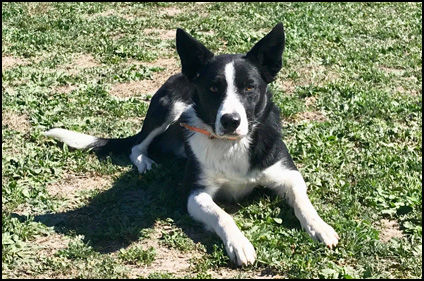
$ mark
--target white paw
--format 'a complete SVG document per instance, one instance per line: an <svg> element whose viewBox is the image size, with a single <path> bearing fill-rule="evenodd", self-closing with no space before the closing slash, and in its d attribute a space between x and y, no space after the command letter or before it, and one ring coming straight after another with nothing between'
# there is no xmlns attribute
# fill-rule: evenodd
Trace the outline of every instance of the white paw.
<svg viewBox="0 0 424 281"><path fill-rule="evenodd" d="M131 155L131 159L133 163L137 168L139 173L144 173L149 170L151 169L153 164L156 164L153 160L146 156L142 154L140 154L138 155L133 157L133 155Z"/></svg>
<svg viewBox="0 0 424 281"><path fill-rule="evenodd" d="M312 238L319 241L323 242L325 245L331 249L337 245L340 238L339 236L333 228L322 220L323 219L319 218L314 220L309 224L305 227L305 229Z"/></svg>
<svg viewBox="0 0 424 281"><path fill-rule="evenodd" d="M226 242L224 242L227 253L230 258L233 262L239 266L244 266L249 264L253 264L256 259L256 254L255 250L253 246L245 236L240 232L237 234L232 234Z"/></svg>

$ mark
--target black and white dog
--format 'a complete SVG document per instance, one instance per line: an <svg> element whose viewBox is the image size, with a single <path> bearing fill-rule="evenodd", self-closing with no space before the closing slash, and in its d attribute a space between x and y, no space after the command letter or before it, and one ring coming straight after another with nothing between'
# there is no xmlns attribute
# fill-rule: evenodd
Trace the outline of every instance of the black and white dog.
<svg viewBox="0 0 424 281"><path fill-rule="evenodd" d="M283 26L280 22L246 54L233 54L215 55L203 45L181 29L176 30L176 47L181 60L182 72L170 77L152 98L142 129L137 135L122 139L106 139L57 128L49 130L45 135L56 138L72 147L79 149L91 149L101 152L130 152L130 158L141 174L150 169L155 162L149 157L152 152L171 153L179 157L186 157L185 184L191 188L187 204L188 213L196 220L201 222L221 238L232 261L239 265L246 265L255 261L256 255L254 247L237 227L232 217L214 202L214 197L218 192L236 200L250 193L255 186L262 185L274 190L281 196L285 197L294 210L302 226L312 238L321 241L331 248L337 245L339 237L333 228L321 219L308 198L306 185L295 165L282 139L282 130L279 110L271 100L272 94L268 87L282 67L282 55L285 44L285 35Z"/></svg>

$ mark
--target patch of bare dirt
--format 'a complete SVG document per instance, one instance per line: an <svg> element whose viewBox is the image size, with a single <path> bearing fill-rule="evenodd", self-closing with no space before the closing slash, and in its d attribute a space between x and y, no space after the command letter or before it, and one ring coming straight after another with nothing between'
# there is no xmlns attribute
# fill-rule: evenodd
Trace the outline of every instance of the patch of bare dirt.
<svg viewBox="0 0 424 281"><path fill-rule="evenodd" d="M199 31L198 33L209 36L214 36L215 34L216 33L212 30L207 30L209 31Z"/></svg>
<svg viewBox="0 0 424 281"><path fill-rule="evenodd" d="M140 81L131 81L123 83L116 84L112 86L110 93L111 94L116 97L123 98L146 95L152 92L154 86L151 86L156 83L154 83L150 80L144 80Z"/></svg>
<svg viewBox="0 0 424 281"><path fill-rule="evenodd" d="M53 89L54 92L59 93L63 93L68 94L75 90L76 89L78 88L74 85L65 85L63 86L59 86Z"/></svg>
<svg viewBox="0 0 424 281"><path fill-rule="evenodd" d="M23 216L27 216L31 214L34 214L33 210L33 206L30 204L26 202L22 204L21 204L14 209L13 212L19 215Z"/></svg>
<svg viewBox="0 0 424 281"><path fill-rule="evenodd" d="M129 21L133 21L134 20L137 18L142 17L146 17L151 15L144 13L136 13L134 14L119 14L120 17L125 19Z"/></svg>
<svg viewBox="0 0 424 281"><path fill-rule="evenodd" d="M114 40L118 40L124 37L125 37L125 33L117 33L113 35L110 37Z"/></svg>
<svg viewBox="0 0 424 281"><path fill-rule="evenodd" d="M304 112L301 112L297 114L296 115L294 118L295 122L298 122L306 120L308 121L319 122L324 122L328 120L324 114L318 111L308 111Z"/></svg>
<svg viewBox="0 0 424 281"><path fill-rule="evenodd" d="M241 279L239 278L248 279L279 279L286 278L286 277L268 270L250 270L248 271L241 269L223 268L219 268L219 269L212 271L208 271L208 273L210 273L212 278L217 279Z"/></svg>
<svg viewBox="0 0 424 281"><path fill-rule="evenodd" d="M37 245L39 255L42 256L50 256L57 252L59 250L61 250L67 248L70 240L70 238L62 234L59 234L55 232L53 233L49 233L49 235L47 236L42 236L38 237L33 241L35 245Z"/></svg>
<svg viewBox="0 0 424 281"><path fill-rule="evenodd" d="M297 68L296 71L299 76L299 84L303 86L309 85L313 84L314 85L322 86L328 83L336 81L339 77L338 73L337 73L331 69L317 63L312 62Z"/></svg>
<svg viewBox="0 0 424 281"><path fill-rule="evenodd" d="M389 74L393 74L397 76L402 76L405 72L405 70L403 69L394 68L382 66L383 67L380 67L381 70Z"/></svg>
<svg viewBox="0 0 424 281"><path fill-rule="evenodd" d="M26 114L19 114L15 112L9 111L2 111L2 127L4 126L9 128L10 129L17 131L21 133L26 133L30 131L31 126L29 122L28 117Z"/></svg>
<svg viewBox="0 0 424 281"><path fill-rule="evenodd" d="M166 40L174 40L176 37L176 30L157 29L147 28L149 29L145 29L144 32L146 35L153 36L153 35L158 38Z"/></svg>
<svg viewBox="0 0 424 281"><path fill-rule="evenodd" d="M305 105L308 107L314 106L316 103L316 97L312 96L308 97L306 97L305 100Z"/></svg>
<svg viewBox="0 0 424 281"><path fill-rule="evenodd" d="M129 278L137 278L141 276L145 277L154 272L166 272L174 274L177 277L183 277L189 274L191 270L190 267L190 259L195 258L199 258L203 255L198 251L192 251L189 253L183 253L177 249L170 248L162 244L160 240L162 236L162 231L170 231L173 226L165 225L159 222L155 222L154 229L149 238L142 240L139 244L145 249L152 247L155 249L156 255L154 261L149 265L127 265L127 269L130 271L128 275Z"/></svg>
<svg viewBox="0 0 424 281"><path fill-rule="evenodd" d="M172 57L170 58L161 58L151 63L146 63L147 66L152 67L157 67L166 68L160 72L156 72L153 76L153 80L156 80L157 82L160 86L171 76L180 72L180 66L179 61Z"/></svg>
<svg viewBox="0 0 424 281"><path fill-rule="evenodd" d="M165 15L171 17L172 17L181 13L182 12L179 8L173 7L165 7L167 8L163 8L160 10L160 14L163 15Z"/></svg>
<svg viewBox="0 0 424 281"><path fill-rule="evenodd" d="M97 17L103 17L114 16L123 18L127 20L134 20L135 16L148 16L143 13L136 12L138 13L134 14L130 14L128 13L122 14L121 11L116 10L112 9L110 9L99 13L97 13L90 15L83 15L82 17L86 19L91 20Z"/></svg>
<svg viewBox="0 0 424 281"><path fill-rule="evenodd" d="M104 190L112 186L113 182L113 178L111 176L91 174L79 174L69 173L64 176L64 178L54 183L51 183L46 186L48 193L53 196L65 199L69 202L68 207L72 207L74 203L80 202L79 194L81 191L100 190Z"/></svg>
<svg viewBox="0 0 424 281"><path fill-rule="evenodd" d="M33 261L20 263L19 270L6 270L5 274L6 278L29 279L33 279L58 278L59 275L62 278L69 278L69 275L65 275L61 272L53 271L49 271L41 273L37 272L37 268L36 264L42 263L43 258L51 257L58 251L67 248L69 243L71 239L64 235L56 233L50 233L46 236L40 236L36 237L34 241L29 242L30 244L26 250L31 252L28 254L36 253L35 260Z"/></svg>
<svg viewBox="0 0 424 281"><path fill-rule="evenodd" d="M399 227L399 224L394 220L390 220L384 219L380 221L380 233L379 237L381 242L385 243L389 242L392 238L402 238L403 234Z"/></svg>
<svg viewBox="0 0 424 281"><path fill-rule="evenodd" d="M97 67L101 65L96 61L92 55L88 54L80 54L76 56L76 57L72 59L71 63L68 64L64 66L65 71L72 75L76 75L80 73L83 70L88 68Z"/></svg>
<svg viewBox="0 0 424 281"><path fill-rule="evenodd" d="M24 65L28 63L25 59L15 57L11 56L2 56L2 71L15 67L19 65Z"/></svg>
<svg viewBox="0 0 424 281"><path fill-rule="evenodd" d="M35 15L44 14L50 11L51 7L51 3L45 2L28 2L27 6L28 12L31 15Z"/></svg>
<svg viewBox="0 0 424 281"><path fill-rule="evenodd" d="M146 277L150 274L156 272L164 272L171 273L177 278L182 278L196 274L193 267L195 260L200 260L206 254L199 249L186 253L181 252L177 249L169 248L161 243L162 232L167 232L172 230L174 227L160 222L155 223L154 228L154 232L149 235L151 236L138 243L144 248L142 249L154 248L156 253L155 259L151 265L128 265L126 266L129 271L128 277L132 279L133 278ZM265 269L261 270L251 270L247 271L241 268L219 267L221 268L207 270L207 273L211 275L212 278L252 278L259 279L282 278L284 277L270 270Z"/></svg>
<svg viewBox="0 0 424 281"><path fill-rule="evenodd" d="M115 11L111 9L109 10L107 10L97 14L95 15L97 16L108 17L106 16L114 15L115 13Z"/></svg>
<svg viewBox="0 0 424 281"><path fill-rule="evenodd" d="M276 81L275 82L277 87L281 89L285 94L292 95L295 91L295 83L291 80L284 80L280 77L277 77Z"/></svg>
<svg viewBox="0 0 424 281"><path fill-rule="evenodd" d="M294 93L297 86L307 86L311 85L318 86L323 86L329 83L337 81L340 77L339 73L335 70L315 62L310 62L308 63L291 66L292 71L296 72L298 77L293 79L285 77L285 76L281 71L278 75L274 83L279 88L285 93L290 95Z"/></svg>
<svg viewBox="0 0 424 281"><path fill-rule="evenodd" d="M416 90L410 89L405 89L405 88L401 86L398 86L393 89L390 89L390 91L394 91L395 93L406 94L415 97L421 94L422 93Z"/></svg>
<svg viewBox="0 0 424 281"><path fill-rule="evenodd" d="M78 192L84 190L89 190L104 189L110 186L112 180L109 176L103 175L81 174L82 175L68 173L61 181L47 186L47 190L51 195L66 198L72 198Z"/></svg>
<svg viewBox="0 0 424 281"><path fill-rule="evenodd" d="M133 96L137 96L150 94L151 95L155 93L166 81L169 77L180 72L180 68L179 64L177 60L173 58L161 58L154 62L150 63L140 63L149 67L159 67L164 68L164 70L153 73L152 78L139 81L132 81L113 85L110 93L114 96L121 98L125 98ZM138 64L140 62L133 62Z"/></svg>

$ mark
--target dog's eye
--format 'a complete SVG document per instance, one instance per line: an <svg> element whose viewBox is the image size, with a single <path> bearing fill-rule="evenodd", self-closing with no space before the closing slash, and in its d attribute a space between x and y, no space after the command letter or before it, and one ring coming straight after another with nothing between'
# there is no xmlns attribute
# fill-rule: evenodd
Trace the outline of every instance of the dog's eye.
<svg viewBox="0 0 424 281"><path fill-rule="evenodd" d="M248 92L253 90L254 88L254 86L252 85L248 85L250 86L245 87L245 91L249 91Z"/></svg>
<svg viewBox="0 0 424 281"><path fill-rule="evenodd" d="M215 86L211 86L209 89L210 91L214 93L218 92L218 88Z"/></svg>

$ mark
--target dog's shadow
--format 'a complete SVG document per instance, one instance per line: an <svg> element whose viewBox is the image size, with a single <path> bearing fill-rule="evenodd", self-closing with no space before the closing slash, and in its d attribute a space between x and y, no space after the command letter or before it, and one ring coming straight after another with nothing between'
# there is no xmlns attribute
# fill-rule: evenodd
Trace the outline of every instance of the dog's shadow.
<svg viewBox="0 0 424 281"><path fill-rule="evenodd" d="M135 168L123 174L114 182L112 187L95 195L86 205L69 211L57 213L48 213L35 216L34 221L42 223L47 226L53 227L56 232L68 235L84 235L84 241L96 251L102 253L111 253L127 247L143 237L143 229L149 229L153 228L157 220L171 218L177 227L181 228L186 235L195 243L200 242L205 246L208 253L213 252L213 244L222 243L216 235L205 230L201 224L196 222L188 215L186 207L189 191L183 185L185 159L168 159L158 166L140 176ZM223 207L230 213L236 212L241 206L246 205L262 196L268 196L267 192L262 189L254 192L239 204L230 204L226 202L220 202ZM112 155L112 163L119 165L132 165L125 157ZM13 214L21 220L27 219L26 217ZM292 224L286 227L300 227Z"/></svg>

